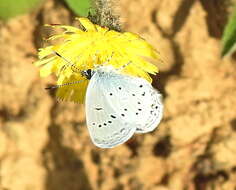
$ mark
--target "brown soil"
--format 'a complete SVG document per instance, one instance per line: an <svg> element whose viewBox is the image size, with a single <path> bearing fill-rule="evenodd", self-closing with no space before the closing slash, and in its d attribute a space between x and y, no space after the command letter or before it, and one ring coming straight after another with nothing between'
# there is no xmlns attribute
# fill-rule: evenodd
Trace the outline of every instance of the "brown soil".
<svg viewBox="0 0 236 190"><path fill-rule="evenodd" d="M236 190L236 90L236 61L229 58L220 60L220 38L227 15L225 10L215 1L174 0L121 0L121 7L122 21L126 30L137 33L144 37L160 51L165 64L160 65L161 72L154 80L154 84L164 95L165 112L163 121L157 130L148 134L136 135L127 143L112 149L98 149L91 143L85 123L84 106L66 102L57 102L54 95L44 90L44 86L55 83L54 77L41 79L37 68L31 64L36 60L37 48L42 47L41 37L51 34L41 26L45 23L54 23L73 24L73 15L59 2L51 0L45 3L39 11L10 20L8 23L0 23L0 189L11 190L93 190L224 190Z"/></svg>

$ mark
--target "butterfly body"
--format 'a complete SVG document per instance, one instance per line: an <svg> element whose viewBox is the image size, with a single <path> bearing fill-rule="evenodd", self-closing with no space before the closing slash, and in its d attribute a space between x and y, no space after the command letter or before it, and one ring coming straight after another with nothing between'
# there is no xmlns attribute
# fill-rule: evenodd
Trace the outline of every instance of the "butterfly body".
<svg viewBox="0 0 236 190"><path fill-rule="evenodd" d="M149 132L155 129L161 120L163 112L163 107L161 99L161 96L158 91L153 88L149 82L141 78L126 75L122 74L119 70L114 68L111 66L100 66L92 71L90 81L87 90L85 103L87 124L92 141L97 146L103 148L111 148L125 142L132 137L134 133L144 133Z"/></svg>

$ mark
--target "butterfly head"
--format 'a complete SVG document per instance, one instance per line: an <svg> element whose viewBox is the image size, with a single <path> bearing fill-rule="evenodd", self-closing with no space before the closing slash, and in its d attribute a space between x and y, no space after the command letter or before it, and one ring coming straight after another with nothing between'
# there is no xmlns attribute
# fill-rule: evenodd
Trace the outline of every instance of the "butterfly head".
<svg viewBox="0 0 236 190"><path fill-rule="evenodd" d="M91 79L94 73L94 70L90 69L86 69L88 70L81 71L82 76L85 76L89 81Z"/></svg>
<svg viewBox="0 0 236 190"><path fill-rule="evenodd" d="M116 70L113 66L109 65L101 65L103 66L98 66L93 69L88 69L81 72L82 76L86 77L89 80L93 77L94 73L97 73L102 75L106 73L109 73L116 72Z"/></svg>

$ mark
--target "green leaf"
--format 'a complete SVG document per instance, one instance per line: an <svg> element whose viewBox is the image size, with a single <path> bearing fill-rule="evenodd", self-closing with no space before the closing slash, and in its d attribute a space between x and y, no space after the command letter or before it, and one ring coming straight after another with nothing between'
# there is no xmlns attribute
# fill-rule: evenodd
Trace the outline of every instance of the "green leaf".
<svg viewBox="0 0 236 190"><path fill-rule="evenodd" d="M232 54L235 50L236 46L236 5L235 8L224 30L223 36L222 39L222 45L221 56L224 57L224 56Z"/></svg>
<svg viewBox="0 0 236 190"><path fill-rule="evenodd" d="M76 15L81 16L87 17L90 9L92 7L91 3L92 5L92 0L65 0L65 1L69 7Z"/></svg>
<svg viewBox="0 0 236 190"><path fill-rule="evenodd" d="M42 0L0 0L0 19L3 20L8 20L8 19L16 16L22 14L26 13L30 11L38 6Z"/></svg>

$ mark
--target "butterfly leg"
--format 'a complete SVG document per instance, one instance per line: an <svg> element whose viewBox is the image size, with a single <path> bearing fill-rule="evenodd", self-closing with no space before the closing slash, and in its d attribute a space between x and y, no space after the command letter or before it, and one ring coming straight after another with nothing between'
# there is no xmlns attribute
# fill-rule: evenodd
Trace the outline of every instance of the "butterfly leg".
<svg viewBox="0 0 236 190"><path fill-rule="evenodd" d="M113 54L109 55L111 56L107 58L107 60L102 64L96 66L98 67L102 67L108 65L112 58L114 54L114 52L111 53Z"/></svg>
<svg viewBox="0 0 236 190"><path fill-rule="evenodd" d="M130 64L131 64L131 61L129 61L129 62L116 69L117 71L121 71Z"/></svg>

